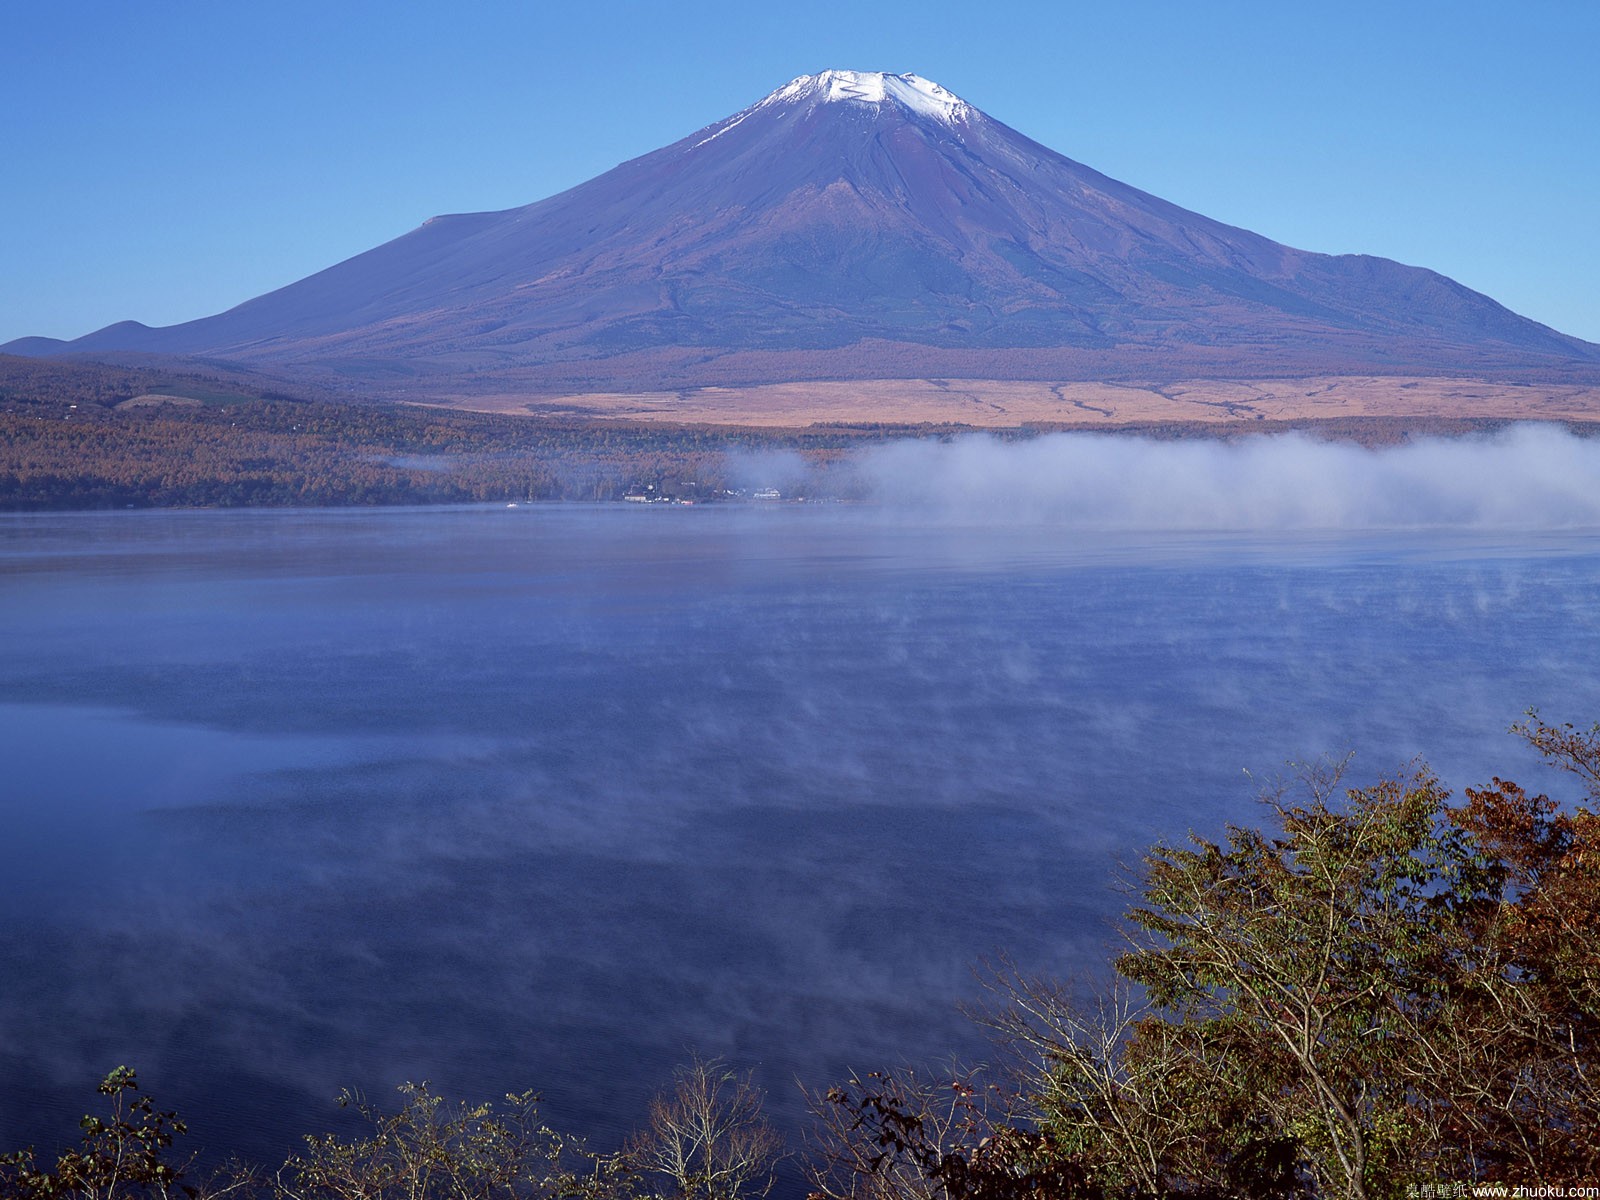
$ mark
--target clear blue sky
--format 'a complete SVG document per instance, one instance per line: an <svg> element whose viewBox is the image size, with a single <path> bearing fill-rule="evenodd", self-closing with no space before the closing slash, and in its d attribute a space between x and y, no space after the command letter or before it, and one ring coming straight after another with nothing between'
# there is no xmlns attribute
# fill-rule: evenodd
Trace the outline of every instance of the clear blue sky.
<svg viewBox="0 0 1600 1200"><path fill-rule="evenodd" d="M989 3L807 0L798 4L423 0L18 0L0 13L0 342L29 333L71 338L124 317L163 326L219 311L401 234L437 213L507 208L545 197L742 108L794 76L831 67L918 72L1061 153L1182 205L1308 250L1373 253L1439 270L1556 329L1600 342L1600 2L1577 0L1333 3L1121 0Z"/></svg>

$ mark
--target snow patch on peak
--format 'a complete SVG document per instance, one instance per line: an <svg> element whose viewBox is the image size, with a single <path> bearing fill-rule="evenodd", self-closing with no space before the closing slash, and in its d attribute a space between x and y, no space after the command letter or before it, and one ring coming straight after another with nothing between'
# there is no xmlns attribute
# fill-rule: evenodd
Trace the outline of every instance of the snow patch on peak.
<svg viewBox="0 0 1600 1200"><path fill-rule="evenodd" d="M815 75L800 76L768 96L758 107L773 103L813 98L825 102L844 102L879 105L892 101L916 114L952 124L966 117L972 109L964 101L936 83L911 73L895 75L883 72L864 72L841 70L827 70Z"/></svg>

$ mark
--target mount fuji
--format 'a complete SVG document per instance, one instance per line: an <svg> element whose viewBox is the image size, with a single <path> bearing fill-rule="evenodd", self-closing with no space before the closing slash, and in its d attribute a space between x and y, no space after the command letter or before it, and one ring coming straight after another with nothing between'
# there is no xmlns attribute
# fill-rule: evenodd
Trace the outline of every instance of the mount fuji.
<svg viewBox="0 0 1600 1200"><path fill-rule="evenodd" d="M30 337L0 349L35 355L149 354L214 359L382 394L460 396L481 392L561 393L906 378L1090 380L1338 375L1448 375L1515 382L1600 382L1600 346L1552 331L1435 272L1370 256L1308 253L1186 210L1091 170L1031 140L918 75L832 70L795 79L745 110L558 195L508 211L436 217L400 238L220 314L161 329L124 321L68 343Z"/></svg>

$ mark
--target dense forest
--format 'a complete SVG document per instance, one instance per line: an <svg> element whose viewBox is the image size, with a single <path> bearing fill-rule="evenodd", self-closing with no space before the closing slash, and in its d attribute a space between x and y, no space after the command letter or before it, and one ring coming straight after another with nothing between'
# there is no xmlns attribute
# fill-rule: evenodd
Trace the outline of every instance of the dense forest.
<svg viewBox="0 0 1600 1200"><path fill-rule="evenodd" d="M352 402L329 394L287 393L237 370L218 368L217 373L0 357L0 511L163 507L384 505L537 500L726 499L745 489L729 461L740 453L781 451L799 455L810 483L838 499L853 495L848 471L833 471L855 448L897 437L950 437L970 430L963 426L817 425L791 430L681 425L586 418L530 409L529 415L500 415L411 405ZM1506 421L1414 421L1374 418L1309 423L1251 422L1248 434L1241 428L1176 424L1124 427L1118 432L1160 438L1248 436L1297 428L1375 446L1421 435L1492 431ZM1022 439L1069 425L998 430L993 436Z"/></svg>
<svg viewBox="0 0 1600 1200"><path fill-rule="evenodd" d="M768 448L791 449L821 464L864 437L882 436L880 429L820 429L777 435L735 428L665 427L545 415L522 417L292 395L257 386L246 378L177 374L156 370L0 357L0 508L13 510L186 506L423 504L526 499L619 499L631 492L706 500L731 490L723 469L729 450Z"/></svg>
<svg viewBox="0 0 1600 1200"><path fill-rule="evenodd" d="M806 1148L787 1148L763 1116L761 1093L721 1062L690 1062L636 1121L638 1132L619 1150L601 1153L545 1124L531 1092L484 1104L447 1102L423 1084L407 1084L393 1107L348 1092L341 1101L361 1117L359 1133L307 1136L300 1150L272 1168L237 1163L202 1177L177 1145L184 1123L140 1093L134 1072L119 1066L100 1085L105 1111L83 1118L80 1144L51 1161L26 1148L0 1155L0 1195L31 1200L173 1197L345 1200L474 1198L742 1200L771 1192L780 1162L799 1163L815 1200L1131 1200L1596 1195L1600 1159L1600 814L1497 779L1456 801L1424 767L1366 788L1344 788L1332 764L1264 797L1266 824L1146 851L1114 988L1095 995L1000 964L986 973L993 1001L973 1015L996 1034L996 1066L925 1077L903 1068L849 1078L810 1096L814 1127ZM1513 731L1580 782L1588 805L1600 800L1600 729L1548 724L1533 714Z"/></svg>

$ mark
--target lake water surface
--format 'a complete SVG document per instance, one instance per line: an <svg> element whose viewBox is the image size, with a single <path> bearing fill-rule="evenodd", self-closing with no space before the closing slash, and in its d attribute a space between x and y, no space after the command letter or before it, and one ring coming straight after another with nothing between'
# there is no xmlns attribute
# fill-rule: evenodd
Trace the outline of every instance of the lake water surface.
<svg viewBox="0 0 1600 1200"><path fill-rule="evenodd" d="M691 1051L754 1067L785 1122L799 1118L794 1079L823 1085L854 1069L984 1050L956 1004L977 995L973 964L1001 951L1039 972L1099 972L1115 939L1119 871L1150 843L1257 817L1254 793L1289 761L1358 749L1352 775L1367 781L1423 754L1454 787L1501 774L1561 789L1504 730L1531 704L1556 721L1600 718L1600 536L1593 532L1101 534L1050 527L965 526L837 506L685 508L541 506L513 509L0 516L0 1148L69 1138L100 1074L125 1061L211 1150L280 1158L300 1133L334 1123L333 1094L423 1078L469 1099L539 1087L552 1122L612 1138L641 1118L645 1099Z"/></svg>

